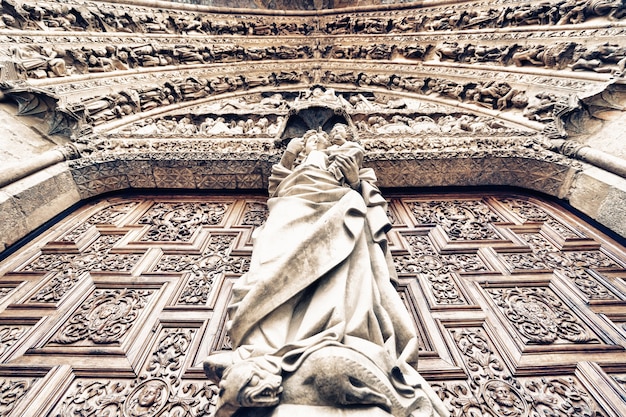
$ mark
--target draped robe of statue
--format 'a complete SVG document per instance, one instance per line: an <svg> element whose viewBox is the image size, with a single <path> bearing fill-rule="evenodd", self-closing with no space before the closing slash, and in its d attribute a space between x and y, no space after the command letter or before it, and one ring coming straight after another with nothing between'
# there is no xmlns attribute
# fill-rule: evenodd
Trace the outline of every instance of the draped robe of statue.
<svg viewBox="0 0 626 417"><path fill-rule="evenodd" d="M340 347L366 357L388 376L394 387L402 391L419 389L422 396L432 401L435 415L448 415L436 394L416 371L418 342L411 318L390 280L396 275L385 238L390 225L386 212L386 203L375 184L376 178L372 169L359 169L360 185L358 192L347 185L342 173L332 161L337 153L353 154L362 161L363 149L355 143L349 142L339 147L335 146L328 150L311 152L303 162L292 170L278 164L273 167L269 183L269 215L265 224L255 232L250 270L235 283L229 313L228 331L235 350L235 361L261 357L277 358L283 375L295 374L311 354L327 347Z"/></svg>

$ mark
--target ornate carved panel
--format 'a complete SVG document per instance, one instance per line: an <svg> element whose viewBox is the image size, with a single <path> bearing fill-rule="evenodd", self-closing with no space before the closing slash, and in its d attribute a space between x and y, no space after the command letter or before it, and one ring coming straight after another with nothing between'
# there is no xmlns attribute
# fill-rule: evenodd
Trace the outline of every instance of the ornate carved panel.
<svg viewBox="0 0 626 417"><path fill-rule="evenodd" d="M182 193L178 195L140 195L112 197L87 204L0 262L0 414L4 416L213 416L217 389L203 375L202 360L209 351L231 349L224 326L232 285L249 267L253 232L267 217L266 197L247 195L218 196ZM454 416L520 417L573 416L626 416L626 249L559 207L530 196L500 193L484 194L387 194L393 227L388 236L398 275L395 285L414 320L421 351L419 370L437 391Z"/></svg>

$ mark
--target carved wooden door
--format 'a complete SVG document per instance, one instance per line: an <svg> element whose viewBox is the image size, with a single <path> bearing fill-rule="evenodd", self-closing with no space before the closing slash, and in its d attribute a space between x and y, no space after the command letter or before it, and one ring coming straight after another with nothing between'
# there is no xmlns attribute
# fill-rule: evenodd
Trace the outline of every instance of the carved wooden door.
<svg viewBox="0 0 626 417"><path fill-rule="evenodd" d="M208 352L230 347L223 327L232 283L248 268L252 232L266 218L265 198L253 196L146 196L125 198L115 197L88 204L0 262L0 416L211 416L217 388L205 380L201 361ZM386 195L394 227L389 236L398 274L397 288L414 319L421 341L420 372L430 381L455 416L523 417L562 416L626 416L626 254L623 248L555 205L528 196L508 194Z"/></svg>

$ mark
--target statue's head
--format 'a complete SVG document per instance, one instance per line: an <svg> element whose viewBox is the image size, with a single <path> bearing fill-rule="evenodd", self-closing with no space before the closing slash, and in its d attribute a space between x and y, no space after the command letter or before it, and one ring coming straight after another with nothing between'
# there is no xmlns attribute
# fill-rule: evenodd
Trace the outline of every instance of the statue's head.
<svg viewBox="0 0 626 417"><path fill-rule="evenodd" d="M329 136L326 132L322 131L314 130L309 130L303 135L305 150L306 155L313 150L322 150L328 148L331 144Z"/></svg>
<svg viewBox="0 0 626 417"><path fill-rule="evenodd" d="M345 124L341 123L336 123L333 127L330 132L329 136L331 141L333 145L341 145L348 141L353 141L354 137L353 133L349 127Z"/></svg>

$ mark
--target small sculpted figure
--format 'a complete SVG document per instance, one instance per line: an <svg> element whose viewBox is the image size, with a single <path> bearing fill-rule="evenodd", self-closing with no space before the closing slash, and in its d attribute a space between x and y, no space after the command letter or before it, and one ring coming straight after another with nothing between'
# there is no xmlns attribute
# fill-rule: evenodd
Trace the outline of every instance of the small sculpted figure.
<svg viewBox="0 0 626 417"><path fill-rule="evenodd" d="M441 417L449 415L439 398L416 370L418 341L411 318L392 283L396 271L385 238L390 225L386 212L386 203L375 184L376 178L372 168L363 168L364 148L354 141L347 125L338 124L328 133L310 129L302 137L291 139L279 163L273 166L269 182L268 219L253 235L254 245L250 268L234 285L227 326L234 350L213 353L204 361L205 372L220 388L216 417L257 416L259 407L279 407L284 404L306 407L320 407L358 410L359 415L367 416L370 409L377 416L382 412L395 417ZM316 415L311 408L306 415Z"/></svg>

